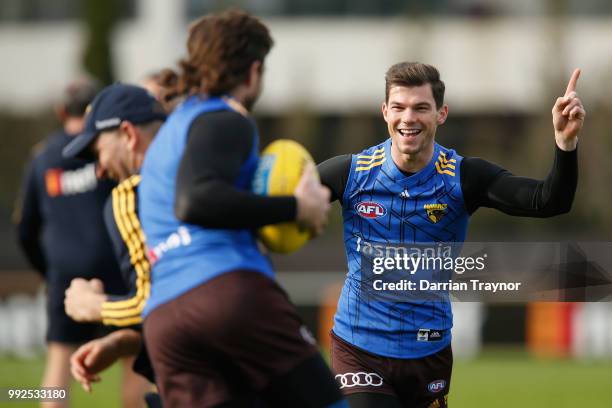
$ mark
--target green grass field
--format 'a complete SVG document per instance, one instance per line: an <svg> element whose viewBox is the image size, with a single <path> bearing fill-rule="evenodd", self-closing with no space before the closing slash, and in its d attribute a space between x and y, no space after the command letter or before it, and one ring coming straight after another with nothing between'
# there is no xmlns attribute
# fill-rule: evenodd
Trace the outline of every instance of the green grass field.
<svg viewBox="0 0 612 408"><path fill-rule="evenodd" d="M476 360L465 362L457 361L454 367L449 404L453 407L494 407L498 408L513 407L540 407L568 408L572 407L607 408L612 407L612 361L534 360L522 352L497 351L489 350Z"/></svg>
<svg viewBox="0 0 612 408"><path fill-rule="evenodd" d="M461 407L471 408L484 407L508 408L524 407L550 407L559 408L568 407L608 408L612 406L612 361L533 360L524 353L505 350L487 350L481 357L472 361L455 361L449 404L454 408ZM87 394L75 386L72 394L73 407L106 408L119 406L118 386L120 382L119 373L116 367L103 375L103 382L94 386L93 394ZM43 370L43 359L21 360L4 357L0 359L0 386L36 387ZM0 407L12 407L16 408L37 407L37 404L8 402L0 402Z"/></svg>
<svg viewBox="0 0 612 408"><path fill-rule="evenodd" d="M73 382L73 387L71 391L72 408L78 408L82 407L91 408L111 408L120 406L119 392L120 380L120 368L116 365L106 372L102 374L102 382L94 385L94 389L92 394L87 394L78 384ZM44 370L44 357L33 359L23 360L7 357L0 357L0 388L5 387L17 387L21 388L34 387L38 387ZM0 396L0 408L15 408L38 407L38 403L20 402L6 402L5 396Z"/></svg>

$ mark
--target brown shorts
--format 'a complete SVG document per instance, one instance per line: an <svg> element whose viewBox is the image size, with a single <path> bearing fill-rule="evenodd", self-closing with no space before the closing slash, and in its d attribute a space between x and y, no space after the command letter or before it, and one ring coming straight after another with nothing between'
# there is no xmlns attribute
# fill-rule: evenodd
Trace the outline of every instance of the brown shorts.
<svg viewBox="0 0 612 408"><path fill-rule="evenodd" d="M286 373L308 358L318 353L314 340L302 322L284 291L271 279L258 272L241 270L223 274L156 308L144 321L145 340L165 407L211 407L226 401L242 399L246 396L256 394L265 389L273 380Z"/></svg>
<svg viewBox="0 0 612 408"><path fill-rule="evenodd" d="M351 345L331 332L331 355L332 367L342 392L346 395L365 392L370 393L380 393L396 396L403 407L438 408L446 407L451 377L453 359L451 345L435 354L417 359L401 359L379 356Z"/></svg>

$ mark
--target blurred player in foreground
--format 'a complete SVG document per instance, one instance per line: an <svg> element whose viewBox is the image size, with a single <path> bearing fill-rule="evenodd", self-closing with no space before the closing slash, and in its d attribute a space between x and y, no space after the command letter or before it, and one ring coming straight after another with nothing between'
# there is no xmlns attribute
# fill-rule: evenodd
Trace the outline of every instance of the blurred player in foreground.
<svg viewBox="0 0 612 408"><path fill-rule="evenodd" d="M564 96L557 99L552 111L555 142L555 159L548 177L541 181L516 176L494 164L478 158L463 157L435 142L436 129L445 122L449 109L444 103L444 84L433 66L417 63L400 63L391 67L386 74L386 96L382 109L390 138L358 154L335 157L319 165L321 181L332 190L332 199L342 202L345 242L349 271L339 301L332 333L332 365L339 383L352 407L443 407L447 405L452 366L451 336L452 314L448 293L439 301L417 301L399 302L367 301L359 288L369 273L360 267L364 248L378 246L397 249L398 245L426 242L461 243L465 238L469 217L480 207L491 207L513 216L548 217L569 212L577 184L577 137L586 113L575 91L580 70L573 72Z"/></svg>
<svg viewBox="0 0 612 408"><path fill-rule="evenodd" d="M249 191L258 160L258 138L256 126L249 113L261 92L265 58L273 44L268 29L258 20L239 10L203 17L190 26L187 45L188 55L181 63L182 72L175 78L176 94L188 96L171 114L148 150L143 166L139 195L139 208L152 266L152 291L144 312L144 335L165 407L210 406L250 406L252 399L261 399L273 407L341 407L345 405L331 372L318 352L316 345L285 293L275 281L271 264L257 247L254 229L265 225L296 220L316 234L322 231L330 207L328 191L317 180L313 166L306 171L293 196L259 196Z"/></svg>
<svg viewBox="0 0 612 408"><path fill-rule="evenodd" d="M95 95L97 88L91 81L80 80L73 83L65 90L64 101L55 109L63 124L63 130L48 137L33 159L24 180L21 215L18 225L19 242L32 265L44 275L47 285L47 297L48 328L46 339L48 343L47 360L42 386L70 387L69 357L79 344L105 334L103 325L74 323L64 312L64 293L73 277L100 278L113 293L120 293L126 290L121 281L117 264L112 254L111 244L104 229L102 213L103 205L115 184L109 181L97 181L95 174L95 164L91 161L62 157L61 151L83 129L83 116L87 107ZM47 403L46 406L62 406L62 403Z"/></svg>
<svg viewBox="0 0 612 408"><path fill-rule="evenodd" d="M92 341L80 347L71 358L73 376L82 383L86 390L91 390L90 382L98 379L96 374L121 357L135 356L140 347L140 333L141 313L150 290L150 266L146 256L144 240L138 217L137 198L137 189L140 179L138 175L146 151L165 118L165 114L160 104L144 88L116 83L104 89L96 96L86 120L85 130L64 149L64 157L96 157L96 173L99 178L110 178L121 182L114 190L104 209L104 217L125 282L130 292L124 296L110 296L104 293L99 282L74 279L66 293L65 305L67 313L77 321L101 321L107 325L133 328L114 332L103 338ZM133 399L131 406L142 405L142 396L148 387L142 379L132 378L129 384L123 383L132 391Z"/></svg>

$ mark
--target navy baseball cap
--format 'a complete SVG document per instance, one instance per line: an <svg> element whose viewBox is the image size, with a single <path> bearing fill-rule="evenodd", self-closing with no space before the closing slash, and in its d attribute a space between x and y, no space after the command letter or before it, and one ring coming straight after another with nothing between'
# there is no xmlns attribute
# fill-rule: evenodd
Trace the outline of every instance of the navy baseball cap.
<svg viewBox="0 0 612 408"><path fill-rule="evenodd" d="M137 86L117 83L107 87L97 94L86 112L84 129L82 133L75 137L62 151L62 155L66 158L87 156L87 149L99 134L104 131L118 128L122 121L128 121L134 124L148 123L157 120L165 121L166 115L160 103L145 89Z"/></svg>

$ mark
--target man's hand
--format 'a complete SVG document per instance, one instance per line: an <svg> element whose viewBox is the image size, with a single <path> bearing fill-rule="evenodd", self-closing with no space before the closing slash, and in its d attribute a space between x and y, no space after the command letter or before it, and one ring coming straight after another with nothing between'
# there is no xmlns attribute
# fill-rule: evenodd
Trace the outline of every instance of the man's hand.
<svg viewBox="0 0 612 408"><path fill-rule="evenodd" d="M102 303L107 299L103 291L103 285L101 281L97 279L93 279L89 281L81 278L76 278L71 281L70 287L66 290L64 303L66 314L74 320L78 322L99 322L103 319L101 315Z"/></svg>
<svg viewBox="0 0 612 408"><path fill-rule="evenodd" d="M99 373L109 367L120 358L136 354L141 346L142 340L141 334L131 329L122 329L101 338L93 340L83 345L73 353L70 359L72 375L82 386L86 392L92 392L91 383L100 381Z"/></svg>
<svg viewBox="0 0 612 408"><path fill-rule="evenodd" d="M316 173L316 167L312 164L308 164L294 193L297 203L297 214L296 221L301 225L309 229L314 237L323 232L324 228L327 223L328 215L331 205L329 202L331 193L327 187L321 185Z"/></svg>
<svg viewBox="0 0 612 408"><path fill-rule="evenodd" d="M557 98L556 102L552 110L556 144L561 150L570 151L576 148L579 132L582 127L586 113L581 102L576 93L576 84L581 72L580 69L575 69L570 79L564 96Z"/></svg>

